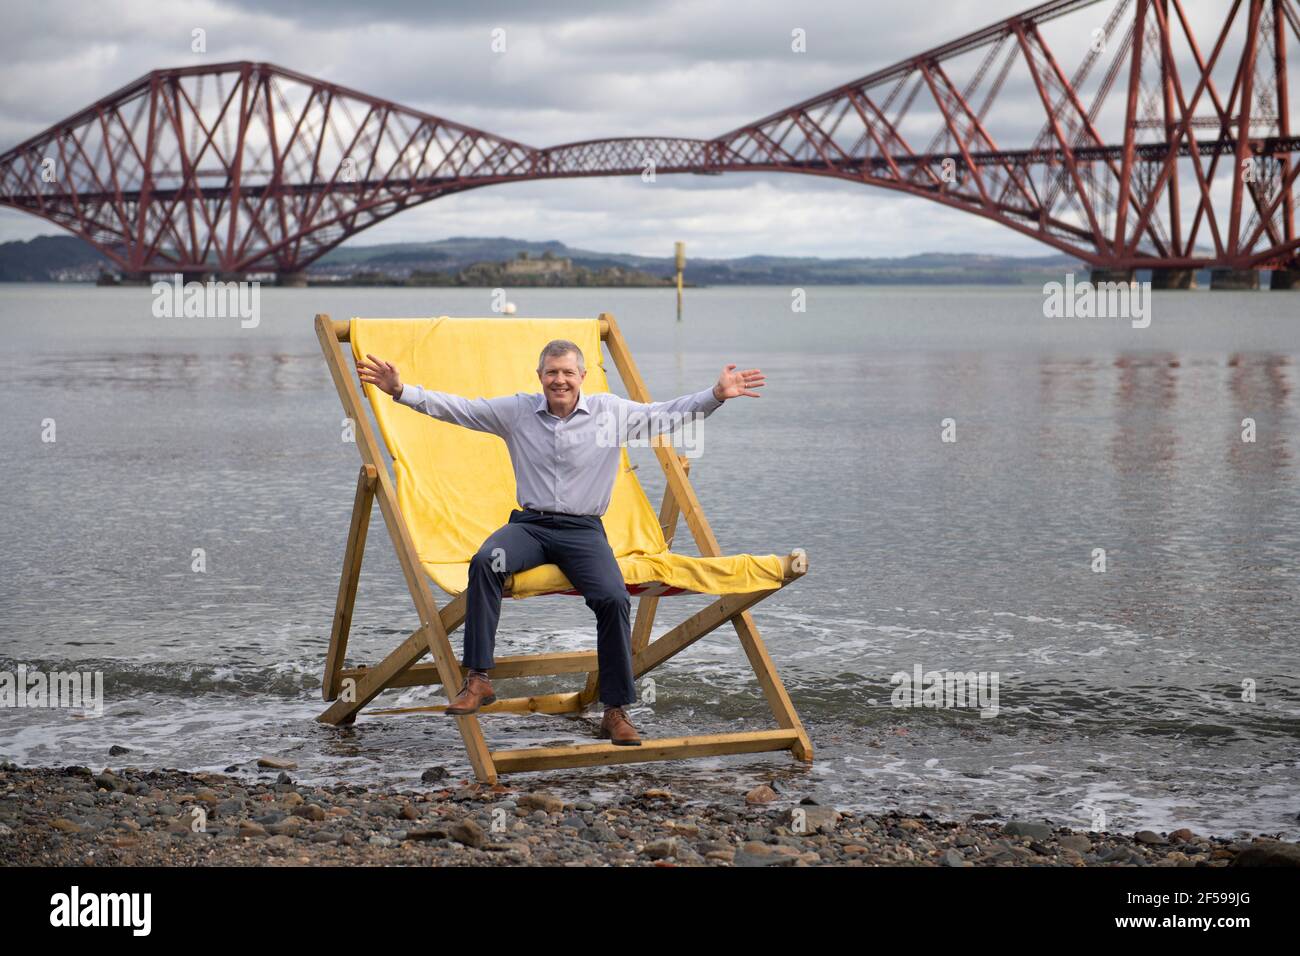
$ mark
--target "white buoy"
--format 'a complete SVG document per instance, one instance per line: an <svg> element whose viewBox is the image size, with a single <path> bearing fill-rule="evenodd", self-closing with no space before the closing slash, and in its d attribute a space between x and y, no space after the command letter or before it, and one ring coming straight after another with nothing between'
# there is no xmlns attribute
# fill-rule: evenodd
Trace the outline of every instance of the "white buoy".
<svg viewBox="0 0 1300 956"><path fill-rule="evenodd" d="M515 314L516 310L516 305L512 302L506 302L503 308L503 313L509 315Z"/></svg>

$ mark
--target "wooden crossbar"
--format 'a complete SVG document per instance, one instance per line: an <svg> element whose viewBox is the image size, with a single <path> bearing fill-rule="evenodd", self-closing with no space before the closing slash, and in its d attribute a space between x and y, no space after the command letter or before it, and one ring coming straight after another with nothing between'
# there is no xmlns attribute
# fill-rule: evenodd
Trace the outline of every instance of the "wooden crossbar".
<svg viewBox="0 0 1300 956"><path fill-rule="evenodd" d="M492 679L517 677L548 676L572 673L587 673L597 669L597 654L593 651L547 653L512 656L495 656L492 671ZM418 664L408 668L390 683L388 687L405 687L440 684L441 680L435 664ZM344 670L343 675L357 677L366 674L367 668Z"/></svg>
<svg viewBox="0 0 1300 956"><path fill-rule="evenodd" d="M556 714L573 713L581 710L577 692L562 693L513 698L499 698L491 704L480 707L478 713L539 713ZM367 713L389 715L444 712L450 704L442 704L383 709L372 709Z"/></svg>
<svg viewBox="0 0 1300 956"><path fill-rule="evenodd" d="M316 315L316 333L345 412L354 423L361 462L322 685L323 698L331 704L316 720L335 725L348 724L385 689L441 684L450 699L458 693L466 676L452 649L448 635L464 623L467 597L463 592L439 609L397 502L396 490L349 362L343 362L340 344L350 341L350 323ZM602 743L489 751L477 716L496 713L581 714L599 695L597 653L568 652L500 657L494 663L493 678L586 674L586 685L579 691L500 699L473 714L455 717L477 780L495 784L500 773L783 750L804 761L812 760L813 748L760 637L748 609L806 573L807 557L800 548L783 557L783 581L774 589L723 596L650 642L659 595L640 595L632 639L634 675L641 677L729 621L735 628L779 727L771 730L645 740L638 747ZM378 501L420 620L420 626L374 667L343 667L371 512ZM722 552L688 480L689 460L673 451L669 436L659 435L651 443L668 480L659 516L666 544L671 545L679 517L684 518L702 557L721 556ZM650 397L612 314L602 313L598 319L601 335L633 401L650 402ZM447 704L371 710L375 715L445 712ZM432 654L431 663L417 663L426 654Z"/></svg>
<svg viewBox="0 0 1300 956"><path fill-rule="evenodd" d="M750 753L792 749L797 742L797 732L787 729L644 740L640 746L628 746L603 743L493 751L491 756L499 772L531 771L744 753Z"/></svg>
<svg viewBox="0 0 1300 956"><path fill-rule="evenodd" d="M350 322L346 320L330 320L328 316L324 316L328 326L328 334L332 334L338 342L345 343L350 341ZM599 324L601 340L606 340L610 330L610 320L613 317L603 312L598 320ZM318 327L321 316L317 315Z"/></svg>

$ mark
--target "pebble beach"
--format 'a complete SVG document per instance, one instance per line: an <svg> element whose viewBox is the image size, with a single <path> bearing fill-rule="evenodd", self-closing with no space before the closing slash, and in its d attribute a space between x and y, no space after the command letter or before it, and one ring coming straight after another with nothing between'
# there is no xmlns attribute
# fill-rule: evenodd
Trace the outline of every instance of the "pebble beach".
<svg viewBox="0 0 1300 956"><path fill-rule="evenodd" d="M959 821L893 814L857 814L817 803L815 798L761 784L727 802L696 800L688 793L651 788L609 799L565 800L538 785L480 785L471 780L450 779L440 767L424 772L422 791L351 785L312 786L296 784L289 770L266 767L251 775L117 768L26 768L0 763L0 866L701 866L1204 867L1300 865L1300 845L1262 835L1247 840L1202 836L1190 831L1083 832L1032 821L997 822L977 813Z"/></svg>

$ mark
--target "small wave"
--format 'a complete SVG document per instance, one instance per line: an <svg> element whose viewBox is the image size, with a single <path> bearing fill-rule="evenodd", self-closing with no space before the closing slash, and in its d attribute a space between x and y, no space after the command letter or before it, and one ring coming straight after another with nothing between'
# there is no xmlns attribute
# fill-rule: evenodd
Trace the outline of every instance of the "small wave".
<svg viewBox="0 0 1300 956"><path fill-rule="evenodd" d="M165 696L190 697L201 694L252 696L300 697L305 691L320 689L322 670L321 662L287 661L263 664L217 664L193 662L145 662L133 663L110 659L83 658L74 660L31 659L19 660L0 658L0 670L15 672L21 664L29 674L37 671L48 674L73 672L102 674L105 696L110 699L136 693L145 693Z"/></svg>

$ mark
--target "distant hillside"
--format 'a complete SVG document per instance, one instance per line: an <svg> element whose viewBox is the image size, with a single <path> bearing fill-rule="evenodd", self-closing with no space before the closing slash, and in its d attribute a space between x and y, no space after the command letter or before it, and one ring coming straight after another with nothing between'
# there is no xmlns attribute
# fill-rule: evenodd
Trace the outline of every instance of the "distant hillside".
<svg viewBox="0 0 1300 956"><path fill-rule="evenodd" d="M94 281L101 269L109 269L110 262L90 245L77 237L69 235L39 236L31 240L0 243L0 281Z"/></svg>
<svg viewBox="0 0 1300 956"><path fill-rule="evenodd" d="M739 284L1040 284L1069 270L1085 273L1087 268L1072 257L1056 254L1037 257L1011 257L976 254L927 253L898 258L825 258L755 255L732 259L691 257L689 245L685 278L695 286ZM344 246L332 251L308 268L309 277L319 281L335 278L349 280L361 273L406 279L417 273L436 284L436 274L446 275L448 284L463 270L476 274L474 267L517 259L521 252L538 259L546 253L571 260L573 266L597 275L616 276L631 270L666 280L674 274L673 256L652 257L572 248L559 241L531 241L500 237L454 237L431 242ZM0 281L93 281L101 269L114 271L106 259L82 240L72 236L48 236L27 241L0 243Z"/></svg>
<svg viewBox="0 0 1300 956"><path fill-rule="evenodd" d="M1077 260L1060 254L1027 258L964 254L927 253L900 258L854 258L832 259L756 255L734 259L691 257L689 247L685 276L694 285L757 284L871 284L932 283L955 284L1038 284L1069 269L1084 270ZM514 259L523 251L535 259L548 252L594 272L614 268L633 269L666 279L674 274L673 256L651 257L571 248L559 241L535 242L504 237L486 238L455 237L432 242L343 247L330 252L307 270L312 274L341 276L372 271L398 276L415 272L456 272L486 261L498 262Z"/></svg>

